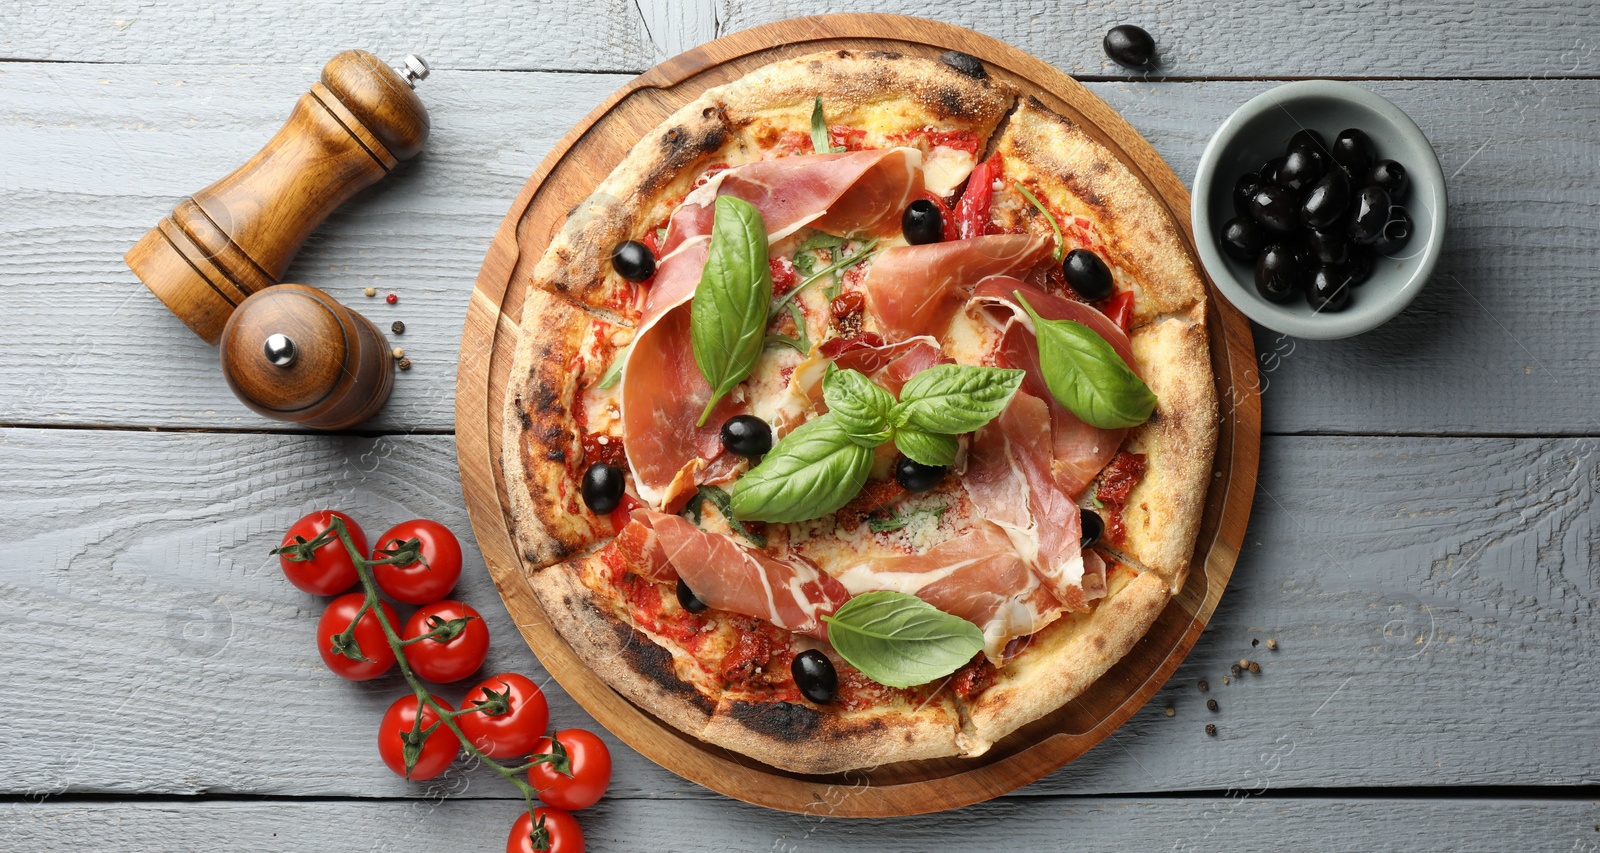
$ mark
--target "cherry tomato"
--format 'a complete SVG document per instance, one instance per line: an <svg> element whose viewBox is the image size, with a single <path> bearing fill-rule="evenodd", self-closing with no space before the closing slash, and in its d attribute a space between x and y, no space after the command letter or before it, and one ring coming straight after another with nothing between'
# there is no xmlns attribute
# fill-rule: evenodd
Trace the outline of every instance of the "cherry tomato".
<svg viewBox="0 0 1600 853"><path fill-rule="evenodd" d="M568 810L578 810L593 805L603 796L612 775L612 763L608 748L601 739L589 731L580 729L568 729L556 732L555 737L566 751L572 773L570 777L560 773L547 763L538 764L528 770L529 782L539 793L540 799L549 805ZM535 749L535 753L551 753L553 749L550 738L541 738Z"/></svg>
<svg viewBox="0 0 1600 853"><path fill-rule="evenodd" d="M508 707L499 713L492 715L483 711L464 713L456 718L457 724L470 741L491 758L500 759L529 755L547 727L549 718L547 702L539 686L522 674L504 673L487 679L468 692L460 704L463 711L481 703L488 703L492 707L504 702Z"/></svg>
<svg viewBox="0 0 1600 853"><path fill-rule="evenodd" d="M310 552L307 559L293 559L301 555L293 553L279 553L280 565L288 580L298 589L315 595L336 595L348 589L358 581L357 569L342 542L335 536ZM305 516L295 522L284 535L279 549L289 549L299 544L313 542L331 526L331 518L336 516L342 520L356 549L363 554L367 553L368 544L363 529L352 519L340 511L322 510Z"/></svg>
<svg viewBox="0 0 1600 853"><path fill-rule="evenodd" d="M507 853L584 853L584 838L578 822L574 816L560 809L542 807L534 809L532 814L524 812L514 824L510 833L506 848ZM535 839L536 827L542 830L543 838ZM535 814L541 821L536 825L534 819Z"/></svg>
<svg viewBox="0 0 1600 853"><path fill-rule="evenodd" d="M372 560L387 558L411 539L419 540L421 559L402 566L385 564L372 567L375 579L382 590L396 600L411 604L425 604L441 600L452 591L460 576L462 565L462 551L459 541L446 527L434 521L415 519L395 525L378 538L372 553Z"/></svg>
<svg viewBox="0 0 1600 853"><path fill-rule="evenodd" d="M397 774L415 781L424 781L438 776L448 769L460 750L460 742L443 723L423 738L420 752L409 775L406 773L404 747L406 740L412 736L420 705L423 730L439 722L439 715L413 695L408 694L396 700L383 715L378 731L378 749L383 762ZM449 704L437 697L433 697L445 711L453 710Z"/></svg>
<svg viewBox="0 0 1600 853"><path fill-rule="evenodd" d="M402 647L407 661L415 673L425 679L439 683L448 683L468 677L481 666L487 654L489 643L489 633L481 617L475 609L461 601L445 600L419 607L406 623L401 634L403 641L421 637L453 620L468 619L457 635L447 641L436 638L423 639Z"/></svg>
<svg viewBox="0 0 1600 853"><path fill-rule="evenodd" d="M360 610L365 600L364 593L352 592L332 600L317 623L317 639L319 654L332 672L348 680L361 681L377 678L387 672L396 662L395 654L387 641L376 612L372 610L363 615L352 636L357 647L348 651L359 653L368 660L358 660L334 650L335 638L345 632ZM399 621L392 607L385 602L379 601L380 606L392 625Z"/></svg>

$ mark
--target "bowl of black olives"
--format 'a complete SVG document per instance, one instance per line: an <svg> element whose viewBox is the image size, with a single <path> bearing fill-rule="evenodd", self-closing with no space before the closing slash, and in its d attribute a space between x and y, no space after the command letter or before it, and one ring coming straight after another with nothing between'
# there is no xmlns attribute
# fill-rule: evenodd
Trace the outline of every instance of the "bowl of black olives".
<svg viewBox="0 0 1600 853"><path fill-rule="evenodd" d="M1426 283L1441 253L1447 212L1444 177L1432 147L1416 124L1388 100L1355 85L1332 81L1300 81L1275 88L1245 103L1219 128L1202 155L1194 185L1190 209L1197 247L1205 268L1224 296L1255 322L1284 334L1311 339L1340 339L1375 328L1402 311Z"/></svg>

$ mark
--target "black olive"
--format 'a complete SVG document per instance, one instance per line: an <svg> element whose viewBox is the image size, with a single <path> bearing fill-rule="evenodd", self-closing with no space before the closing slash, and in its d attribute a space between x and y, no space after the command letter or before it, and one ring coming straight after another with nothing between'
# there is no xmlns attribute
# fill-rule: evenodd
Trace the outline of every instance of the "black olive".
<svg viewBox="0 0 1600 853"><path fill-rule="evenodd" d="M1278 185L1279 171L1286 161L1286 157L1279 156L1269 160L1263 167L1260 172L1261 179L1265 184Z"/></svg>
<svg viewBox="0 0 1600 853"><path fill-rule="evenodd" d="M948 467L923 465L907 457L902 457L896 465L895 476L898 483L910 492L924 492L938 485L948 471Z"/></svg>
<svg viewBox="0 0 1600 853"><path fill-rule="evenodd" d="M1389 221L1391 204L1388 194L1380 187L1368 185L1358 191L1351 206L1348 233L1353 241L1361 245L1372 245L1382 236L1385 226Z"/></svg>
<svg viewBox="0 0 1600 853"><path fill-rule="evenodd" d="M950 50L940 56L940 61L960 73L974 79L983 80L989 76L981 61L969 54L954 50Z"/></svg>
<svg viewBox="0 0 1600 853"><path fill-rule="evenodd" d="M637 241L625 241L617 246L612 253L612 265L620 276L629 281L638 282L646 281L654 275L656 267L655 257L646 245Z"/></svg>
<svg viewBox="0 0 1600 853"><path fill-rule="evenodd" d="M680 577L676 586L676 596L683 609L692 614L698 614L707 610L709 605L697 598L685 581Z"/></svg>
<svg viewBox="0 0 1600 853"><path fill-rule="evenodd" d="M1371 249L1352 245L1348 258L1340 269L1353 286L1359 286L1368 280L1372 273L1374 265L1374 255Z"/></svg>
<svg viewBox="0 0 1600 853"><path fill-rule="evenodd" d="M1405 194L1409 186L1406 170L1400 163L1392 160L1380 160L1372 167L1367 177L1367 183L1382 188L1389 194L1391 201L1399 201Z"/></svg>
<svg viewBox="0 0 1600 853"><path fill-rule="evenodd" d="M918 199L909 204L902 215L902 231L907 242L913 245L921 245L941 242L943 235L943 226L942 215L937 204L928 199Z"/></svg>
<svg viewBox="0 0 1600 853"><path fill-rule="evenodd" d="M1325 169L1323 156L1311 149L1297 149L1290 152L1284 159L1284 164L1278 169L1277 180L1278 184L1296 194L1300 193L1316 183L1323 175Z"/></svg>
<svg viewBox="0 0 1600 853"><path fill-rule="evenodd" d="M1408 211L1402 206L1392 205L1389 218L1374 246L1377 252L1388 255L1398 251L1409 239L1414 230L1414 223Z"/></svg>
<svg viewBox="0 0 1600 853"><path fill-rule="evenodd" d="M1225 253L1237 260L1244 262L1251 262L1258 256L1266 241L1267 236L1264 230L1252 219L1241 216L1229 220L1223 227L1221 234L1221 244Z"/></svg>
<svg viewBox="0 0 1600 853"><path fill-rule="evenodd" d="M589 509L598 516L608 514L617 509L624 494L625 485L624 474L619 468L602 462L595 462L588 467L583 476L581 487L582 498Z"/></svg>
<svg viewBox="0 0 1600 853"><path fill-rule="evenodd" d="M1284 302L1293 298L1300 289L1303 267L1293 248L1283 243L1275 243L1267 247L1257 259L1255 269L1255 280L1258 292L1265 298L1274 302Z"/></svg>
<svg viewBox="0 0 1600 853"><path fill-rule="evenodd" d="M1307 149L1315 151L1319 154L1325 156L1329 153L1327 145L1321 134L1314 129L1302 128L1289 138L1286 149L1291 152L1297 150Z"/></svg>
<svg viewBox="0 0 1600 853"><path fill-rule="evenodd" d="M1063 273L1066 281L1077 294L1084 299L1092 302L1101 300L1111 295L1114 283L1112 273L1102 259L1091 250L1083 249L1074 249L1066 255L1063 261Z"/></svg>
<svg viewBox="0 0 1600 853"><path fill-rule="evenodd" d="M1300 208L1300 221L1313 229L1326 229L1338 222L1348 209L1350 201L1350 181L1341 169L1329 169L1311 188L1302 201Z"/></svg>
<svg viewBox="0 0 1600 853"><path fill-rule="evenodd" d="M1306 299L1315 312L1340 312L1349 305L1352 287L1347 275L1334 267L1326 266L1319 266L1312 273L1306 285Z"/></svg>
<svg viewBox="0 0 1600 853"><path fill-rule="evenodd" d="M1232 197L1235 210L1240 216L1250 216L1250 200L1263 183L1261 176L1257 173L1251 172L1240 176L1235 184Z"/></svg>
<svg viewBox="0 0 1600 853"><path fill-rule="evenodd" d="M1366 174L1375 159L1374 146L1369 136L1359 129L1351 128L1340 132L1333 142L1331 153L1335 161L1342 166L1353 177L1358 178Z"/></svg>
<svg viewBox="0 0 1600 853"><path fill-rule="evenodd" d="M1334 231L1311 230L1306 233L1305 243L1309 257L1318 264L1340 266L1346 262L1350 255L1350 243L1344 234Z"/></svg>
<svg viewBox="0 0 1600 853"><path fill-rule="evenodd" d="M1097 512L1089 509L1080 509L1081 538L1080 543L1080 548L1087 548L1094 544L1104 534L1104 522Z"/></svg>
<svg viewBox="0 0 1600 853"><path fill-rule="evenodd" d="M1286 234L1296 229L1298 225L1298 205L1291 194L1286 190L1278 186L1262 186L1252 198L1250 217L1269 230L1281 234Z"/></svg>
<svg viewBox="0 0 1600 853"><path fill-rule="evenodd" d="M834 699L838 686L838 678L836 670L830 659L820 651L813 649L802 652L794 657L791 666L791 673L797 686L804 697L817 704L826 704Z"/></svg>
<svg viewBox="0 0 1600 853"><path fill-rule="evenodd" d="M771 450L773 443L773 436L771 428L765 421L755 415L741 414L730 418L721 426L720 435L723 446L729 451L737 455L752 458L763 456Z"/></svg>
<svg viewBox="0 0 1600 853"><path fill-rule="evenodd" d="M1119 25L1109 30L1103 39L1103 48L1108 57L1122 66L1130 68L1149 68L1154 64L1156 47L1153 37L1146 31L1139 27L1131 25Z"/></svg>

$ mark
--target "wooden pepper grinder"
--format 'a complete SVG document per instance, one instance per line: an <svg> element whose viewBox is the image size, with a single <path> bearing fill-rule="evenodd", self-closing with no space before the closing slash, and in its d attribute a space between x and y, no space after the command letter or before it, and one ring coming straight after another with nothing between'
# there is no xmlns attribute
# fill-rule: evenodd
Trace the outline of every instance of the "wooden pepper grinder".
<svg viewBox="0 0 1600 853"><path fill-rule="evenodd" d="M171 310L208 343L216 344L231 313L250 295L277 283L308 236L337 206L420 151L429 133L429 117L413 88L429 71L425 61L408 55L400 70L393 69L368 52L350 49L332 58L276 135L242 167L183 201L124 256L128 265Z"/></svg>
<svg viewBox="0 0 1600 853"><path fill-rule="evenodd" d="M368 319L346 308L319 289L289 282L263 289L242 301L221 332L221 368L232 391L251 409L267 417L330 430L349 428L373 416L387 399L393 384L393 359L386 338Z"/></svg>

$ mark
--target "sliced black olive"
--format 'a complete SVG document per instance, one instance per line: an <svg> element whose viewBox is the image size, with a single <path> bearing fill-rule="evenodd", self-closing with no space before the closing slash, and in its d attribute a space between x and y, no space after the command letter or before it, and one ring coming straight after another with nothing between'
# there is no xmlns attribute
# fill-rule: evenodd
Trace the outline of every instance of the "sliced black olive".
<svg viewBox="0 0 1600 853"><path fill-rule="evenodd" d="M907 206L902 217L902 231L907 242L913 245L922 245L940 242L943 237L943 224L941 212L936 204L928 199L917 199Z"/></svg>
<svg viewBox="0 0 1600 853"><path fill-rule="evenodd" d="M612 255L613 267L624 279L635 282L645 282L654 275L656 267L655 257L646 245L637 241L625 241L615 248Z"/></svg>
<svg viewBox="0 0 1600 853"><path fill-rule="evenodd" d="M1355 195L1351 208L1348 233L1354 242L1361 245L1372 245L1381 237L1390 217L1391 203L1387 193L1380 187L1370 185L1360 189Z"/></svg>
<svg viewBox="0 0 1600 853"><path fill-rule="evenodd" d="M1345 235L1336 231L1327 231L1311 230L1306 233L1305 244L1309 257L1316 263L1325 265L1342 266L1350 256L1350 243Z"/></svg>
<svg viewBox="0 0 1600 853"><path fill-rule="evenodd" d="M617 467L601 462L595 462L587 468L582 479L581 492L585 504L594 514L603 515L613 512L620 505L625 489L624 473Z"/></svg>
<svg viewBox="0 0 1600 853"><path fill-rule="evenodd" d="M1114 283L1112 273L1102 259L1092 251L1087 249L1075 249L1067 254L1063 261L1063 273L1066 281L1079 296L1088 301L1098 301L1111 295Z"/></svg>
<svg viewBox="0 0 1600 853"><path fill-rule="evenodd" d="M1353 177L1359 178L1367 173L1375 158L1375 147L1366 133L1356 128L1350 128L1340 132L1334 141L1331 150L1334 160L1343 167Z"/></svg>
<svg viewBox="0 0 1600 853"><path fill-rule="evenodd" d="M1235 210L1240 216L1249 216L1251 200L1256 192L1263 184L1262 177L1257 173L1251 172L1240 176L1235 184L1232 197Z"/></svg>
<svg viewBox="0 0 1600 853"><path fill-rule="evenodd" d="M1248 262L1255 260L1266 243L1267 236L1265 231L1251 218L1240 216L1229 220L1223 227L1221 234L1221 242L1224 252L1238 261Z"/></svg>
<svg viewBox="0 0 1600 853"><path fill-rule="evenodd" d="M1298 293L1302 281L1303 269L1301 261L1292 247L1281 242L1267 246L1257 259L1255 269L1255 281L1258 292L1265 298L1274 302L1284 302L1290 300Z"/></svg>
<svg viewBox="0 0 1600 853"><path fill-rule="evenodd" d="M1350 201L1350 181L1341 169L1335 168L1328 170L1311 188L1300 204L1300 221L1312 229L1326 229L1336 224L1348 209Z"/></svg>
<svg viewBox="0 0 1600 853"><path fill-rule="evenodd" d="M921 492L929 490L938 485L948 471L948 467L924 465L906 457L902 457L895 466L895 476L898 483L910 492Z"/></svg>
<svg viewBox="0 0 1600 853"><path fill-rule="evenodd" d="M1374 246L1377 252L1388 255L1400 250L1410 238L1414 230L1414 223L1408 211L1402 206L1392 204L1389 218Z"/></svg>
<svg viewBox="0 0 1600 853"><path fill-rule="evenodd" d="M676 586L676 596L683 609L692 614L698 614L707 610L709 605L697 598L684 580L680 577Z"/></svg>
<svg viewBox="0 0 1600 853"><path fill-rule="evenodd" d="M1409 186L1406 170L1400 163L1392 160L1380 160L1370 170L1367 177L1367 183L1382 188L1389 194L1391 201L1398 201L1402 199Z"/></svg>
<svg viewBox="0 0 1600 853"><path fill-rule="evenodd" d="M1321 134L1314 129L1302 128L1289 138L1286 148L1290 152L1304 149L1315 150L1318 154L1326 156L1329 152L1327 144Z"/></svg>
<svg viewBox="0 0 1600 853"><path fill-rule="evenodd" d="M1080 543L1080 548L1087 548L1094 544L1104 534L1104 522L1097 512L1089 509L1080 509L1081 538Z"/></svg>
<svg viewBox="0 0 1600 853"><path fill-rule="evenodd" d="M802 652L794 657L791 666L791 673L802 695L809 700L818 704L826 704L834 699L838 686L838 678L836 670L830 659L820 651L813 649Z"/></svg>
<svg viewBox="0 0 1600 853"><path fill-rule="evenodd" d="M974 79L983 80L989 76L981 61L972 55L954 50L950 50L940 56L940 61L960 73Z"/></svg>
<svg viewBox="0 0 1600 853"><path fill-rule="evenodd" d="M723 446L729 451L737 455L752 459L763 456L771 450L773 443L773 436L771 428L765 421L755 415L741 414L730 418L721 426L720 435Z"/></svg>
<svg viewBox="0 0 1600 853"><path fill-rule="evenodd" d="M1154 65L1156 47L1153 37L1142 28L1132 25L1119 25L1109 30L1103 39L1103 48L1108 57L1124 67L1144 69Z"/></svg>
<svg viewBox="0 0 1600 853"><path fill-rule="evenodd" d="M1299 223L1299 206L1288 191L1278 186L1263 186L1253 195L1251 203L1251 217L1257 222L1270 231L1282 234L1286 234L1296 229Z"/></svg>
<svg viewBox="0 0 1600 853"><path fill-rule="evenodd" d="M1286 161L1286 157L1279 156L1269 160L1263 167L1260 172L1261 179L1266 184L1277 185L1279 180L1279 171Z"/></svg>
<svg viewBox="0 0 1600 853"><path fill-rule="evenodd" d="M1336 268L1328 266L1319 266L1312 273L1306 287L1306 298L1313 310L1319 312L1337 312L1343 310L1349 305L1352 287L1347 275Z"/></svg>
<svg viewBox="0 0 1600 853"><path fill-rule="evenodd" d="M1324 159L1321 154L1313 150L1304 148L1291 151L1284 159L1284 163L1278 170L1277 183L1292 192L1298 194L1310 187L1322 177L1325 170Z"/></svg>
<svg viewBox="0 0 1600 853"><path fill-rule="evenodd" d="M1366 282L1371 276L1374 266L1374 252L1366 247L1352 246L1348 258L1340 269L1353 286L1358 286Z"/></svg>

